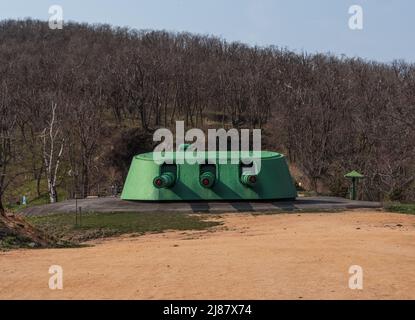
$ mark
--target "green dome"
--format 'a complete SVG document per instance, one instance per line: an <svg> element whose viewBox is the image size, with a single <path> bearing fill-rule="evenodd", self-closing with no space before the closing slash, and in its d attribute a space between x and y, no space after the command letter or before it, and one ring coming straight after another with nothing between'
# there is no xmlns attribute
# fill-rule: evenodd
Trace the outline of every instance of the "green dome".
<svg viewBox="0 0 415 320"><path fill-rule="evenodd" d="M173 164L158 164L153 160L162 154L151 152L137 155L133 158L128 175L125 182L121 198L125 200L161 201L224 200L261 200L294 199L297 195L285 158L282 154L269 151L263 151L259 153L260 169L249 182L242 174L246 166L242 162L243 156L238 152L206 152L205 159L222 159L235 160L224 163L217 161L215 163L207 162L203 164L175 163L177 152L164 153L164 159L172 159Z"/></svg>

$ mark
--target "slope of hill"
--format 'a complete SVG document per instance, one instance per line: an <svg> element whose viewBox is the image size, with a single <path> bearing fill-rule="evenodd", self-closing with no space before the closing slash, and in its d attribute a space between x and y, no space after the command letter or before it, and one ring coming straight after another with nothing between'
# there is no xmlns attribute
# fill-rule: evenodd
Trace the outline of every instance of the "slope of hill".
<svg viewBox="0 0 415 320"><path fill-rule="evenodd" d="M285 152L298 173L295 178L310 190L344 196L350 183L342 176L348 171L357 170L365 174L358 197L368 200L415 200L415 66L404 62L387 64L322 54L298 54L274 47L252 47L239 43L230 43L216 37L161 31L135 31L103 25L66 24L62 30L50 30L45 22L30 20L0 22L0 111L2 127L0 161L4 179L0 179L0 194L5 204L13 203L24 193L30 192L30 200L49 193L53 199L102 193L122 184L132 155L153 148L152 133L159 127L174 128L176 120L184 120L187 128L262 128L264 148Z"/></svg>

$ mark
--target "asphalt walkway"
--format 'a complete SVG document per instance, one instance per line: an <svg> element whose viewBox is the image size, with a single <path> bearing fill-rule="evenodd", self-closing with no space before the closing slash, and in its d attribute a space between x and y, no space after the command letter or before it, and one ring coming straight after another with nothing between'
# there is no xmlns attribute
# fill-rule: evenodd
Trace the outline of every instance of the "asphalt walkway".
<svg viewBox="0 0 415 320"><path fill-rule="evenodd" d="M125 201L115 197L103 197L101 198L77 199L77 206L82 208L82 212L170 212L198 213L200 212L211 213L238 212L265 212L282 210L286 211L297 210L335 210L361 208L379 208L383 206L378 202L360 201L354 201L342 198L334 197L300 197L293 201L260 201L232 202L228 201L214 202L207 202L203 201L195 202L151 202ZM41 215L53 213L73 213L76 209L76 200L66 200L58 203L40 206L26 208L20 212L24 215Z"/></svg>

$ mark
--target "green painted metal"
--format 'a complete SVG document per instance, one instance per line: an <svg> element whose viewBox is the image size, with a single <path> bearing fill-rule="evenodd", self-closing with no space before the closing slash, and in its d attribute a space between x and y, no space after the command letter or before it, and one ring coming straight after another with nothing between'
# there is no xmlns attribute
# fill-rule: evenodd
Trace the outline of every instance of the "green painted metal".
<svg viewBox="0 0 415 320"><path fill-rule="evenodd" d="M354 170L343 176L350 179L351 179L352 183L350 191L350 196L351 200L356 200L357 198L357 181L360 179L364 178L364 175Z"/></svg>
<svg viewBox="0 0 415 320"><path fill-rule="evenodd" d="M214 173L210 172L205 172L201 174L199 180L202 187L207 188L212 188L215 182L215 177Z"/></svg>
<svg viewBox="0 0 415 320"><path fill-rule="evenodd" d="M244 166L239 152L206 152L206 160L216 159L216 164L193 164L169 164L159 165L153 161L154 153L147 153L138 155L133 158L128 175L125 182L121 198L127 200L160 201L201 200L263 200L292 199L296 198L297 194L285 157L281 154L269 151L262 151L260 155L261 161L261 170L255 175L243 174L242 171ZM175 161L178 157L175 151L164 155ZM227 164L221 164L219 159L228 159ZM156 178L161 179L161 188L156 182Z"/></svg>
<svg viewBox="0 0 415 320"><path fill-rule="evenodd" d="M258 180L257 176L256 175L246 174L242 174L241 177L241 183L247 186L251 187L255 186Z"/></svg>
<svg viewBox="0 0 415 320"><path fill-rule="evenodd" d="M362 174L354 170L350 172L345 175L344 177L349 178L362 178L366 177Z"/></svg>
<svg viewBox="0 0 415 320"><path fill-rule="evenodd" d="M174 174L170 172L166 172L154 178L153 183L153 185L157 188L169 188L173 186L175 182L176 178Z"/></svg>

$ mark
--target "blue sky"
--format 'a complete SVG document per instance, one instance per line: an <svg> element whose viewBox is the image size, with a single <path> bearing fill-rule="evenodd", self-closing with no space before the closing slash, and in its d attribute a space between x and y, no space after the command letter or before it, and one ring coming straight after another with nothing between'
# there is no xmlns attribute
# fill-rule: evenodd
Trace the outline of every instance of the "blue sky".
<svg viewBox="0 0 415 320"><path fill-rule="evenodd" d="M321 52L329 52L340 55L357 56L384 62L389 62L395 59L403 59L410 62L415 62L415 0L409 0L196 0L49 0L0 0L0 19L29 17L45 20L49 18L48 10L50 5L57 4L63 7L64 20L94 23L104 23L141 29L162 29L174 31L183 31L220 36L230 41L239 41L254 45L274 45L287 48L298 52L305 51L310 53ZM348 26L349 14L349 7L356 4L363 6L363 30L350 30Z"/></svg>

